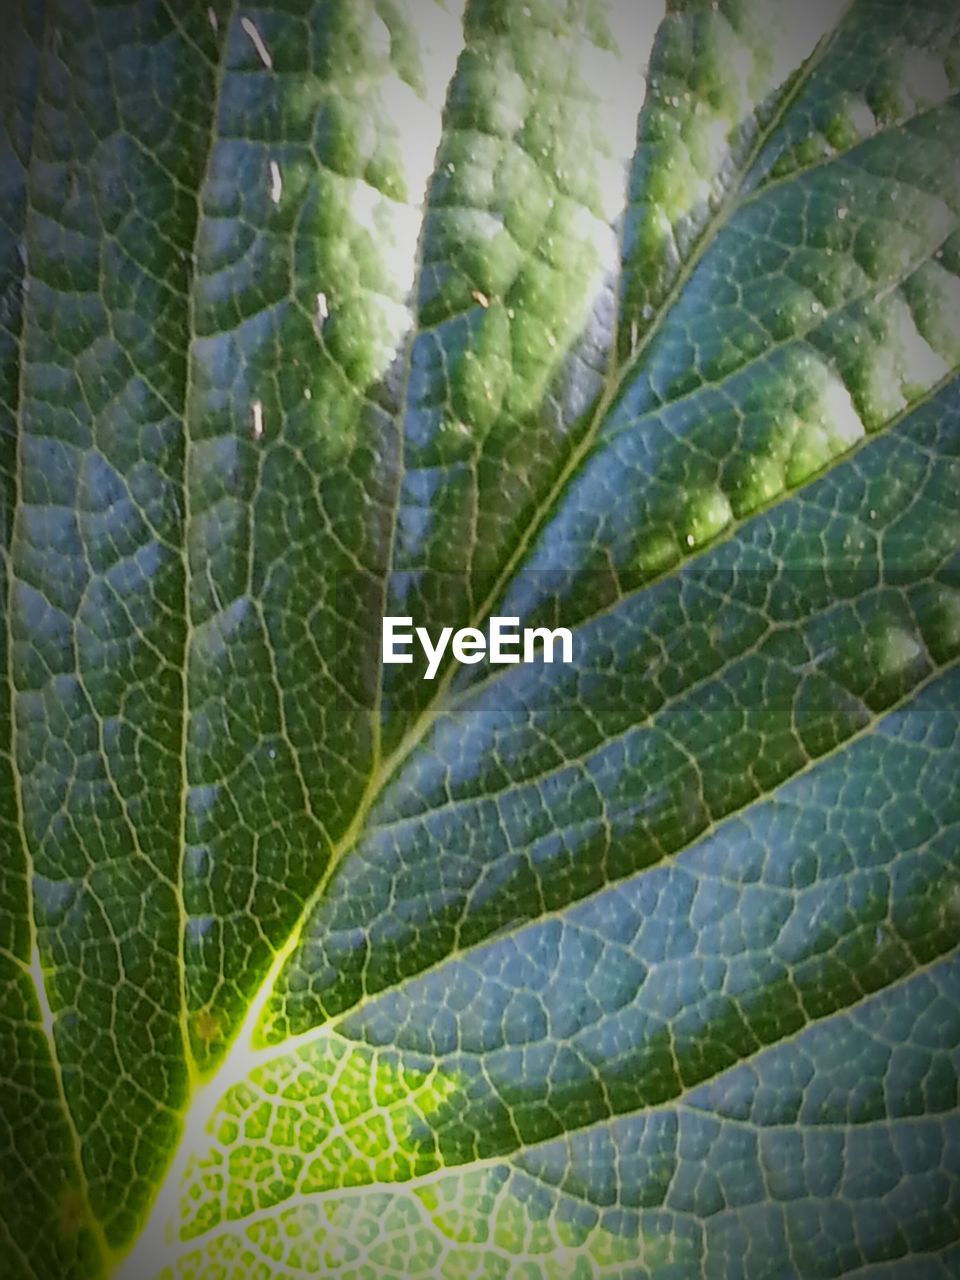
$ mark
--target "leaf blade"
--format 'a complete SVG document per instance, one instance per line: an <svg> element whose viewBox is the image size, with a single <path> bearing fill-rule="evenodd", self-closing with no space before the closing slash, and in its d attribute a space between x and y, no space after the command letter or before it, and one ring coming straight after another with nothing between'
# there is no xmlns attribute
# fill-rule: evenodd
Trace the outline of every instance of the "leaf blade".
<svg viewBox="0 0 960 1280"><path fill-rule="evenodd" d="M15 1205L4 1205L4 1240L24 1274L50 1272L51 1247L80 1275L96 1272L95 1248L125 1276L335 1272L625 1275L674 1265L680 1274L852 1271L951 1263L957 1223L949 1108L957 1074L951 1003L957 923L951 773L956 742L958 361L957 23L948 5L674 5L657 35L630 188L619 186L655 15L599 4L509 6L472 0L464 16L374 0L250 10L91 5L52 13L27 220L31 258L23 347L1 352L23 386L20 492L5 468L4 511L12 509L11 669L17 709L14 837L22 812L28 858L3 877L15 891L13 976L25 997L2 1026L19 1069L43 1062L44 1130L80 1151L94 1222L29 1239ZM380 612L417 612L417 622L478 622L493 610L575 628L575 667L447 671L433 687L378 666ZM769 1110L801 1042L811 1109ZM465 424L464 443L436 444L446 414ZM4 183L17 214L18 163L3 156ZM897 1067L870 1057L890 1035ZM848 1072L855 1042L869 1089Z"/></svg>

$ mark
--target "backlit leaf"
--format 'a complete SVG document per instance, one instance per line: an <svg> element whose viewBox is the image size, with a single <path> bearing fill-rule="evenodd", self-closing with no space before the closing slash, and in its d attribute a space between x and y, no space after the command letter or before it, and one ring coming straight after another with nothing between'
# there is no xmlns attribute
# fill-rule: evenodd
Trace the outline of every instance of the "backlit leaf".
<svg viewBox="0 0 960 1280"><path fill-rule="evenodd" d="M20 1280L611 1279L947 1278L960 1270L960 20L951 0L732 0L626 4L608 0L285 0L255 8L165 0L9 0L0 50L0 1233L0 1273ZM383 616L481 630L495 614L574 631L573 664L383 666Z"/></svg>

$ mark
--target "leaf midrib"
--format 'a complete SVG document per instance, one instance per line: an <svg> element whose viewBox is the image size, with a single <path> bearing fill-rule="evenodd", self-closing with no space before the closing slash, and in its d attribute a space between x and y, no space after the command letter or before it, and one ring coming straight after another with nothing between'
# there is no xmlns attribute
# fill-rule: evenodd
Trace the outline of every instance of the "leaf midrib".
<svg viewBox="0 0 960 1280"><path fill-rule="evenodd" d="M179 914L178 929L179 1019L184 1058L188 1073L188 1095L192 1096L201 1080L191 1041L187 984L186 941L189 920L184 893L189 789L189 770L188 766L190 710L189 667L194 635L191 610L192 579L188 536L191 522L190 477L191 434L189 412L193 387L193 344L197 331L196 316L199 269L199 245L203 224L203 201L217 139L221 97L226 73L226 50L236 9L236 0L229 0L229 6L214 34L218 54L214 67L214 90L204 162L196 193L196 220L189 261L189 277L187 285L188 328L190 345L185 363L182 397L183 447L182 495L183 511L180 550L182 564L184 637L183 659L180 664L181 688L181 737L179 753L180 772L179 859L175 889Z"/></svg>

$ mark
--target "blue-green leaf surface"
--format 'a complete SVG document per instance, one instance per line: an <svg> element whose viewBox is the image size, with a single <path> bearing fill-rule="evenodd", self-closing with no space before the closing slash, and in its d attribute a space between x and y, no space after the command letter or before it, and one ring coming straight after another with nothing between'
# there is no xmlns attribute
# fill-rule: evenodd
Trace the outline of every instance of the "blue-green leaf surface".
<svg viewBox="0 0 960 1280"><path fill-rule="evenodd" d="M9 0L0 50L0 976L0 1273L22 1280L407 1280L945 1278L960 1273L960 20L951 0L731 0L625 4L617 0L280 0L257 7L164 0ZM381 666L382 616L479 629L496 613L573 630L575 662L516 666Z"/></svg>

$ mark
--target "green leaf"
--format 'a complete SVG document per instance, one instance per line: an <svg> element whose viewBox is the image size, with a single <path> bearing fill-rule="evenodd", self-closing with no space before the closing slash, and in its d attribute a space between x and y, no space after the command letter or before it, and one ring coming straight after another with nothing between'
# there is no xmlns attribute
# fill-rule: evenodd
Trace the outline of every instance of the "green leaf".
<svg viewBox="0 0 960 1280"><path fill-rule="evenodd" d="M613 0L293 1L257 9L152 0L10 0L0 55L0 843L0 1272L24 1280L495 1277L513 1280L953 1276L960 1267L960 238L960 24L952 2L730 0L625 6ZM574 630L573 665L382 667L380 619L391 613L428 627L483 625L495 614Z"/></svg>

